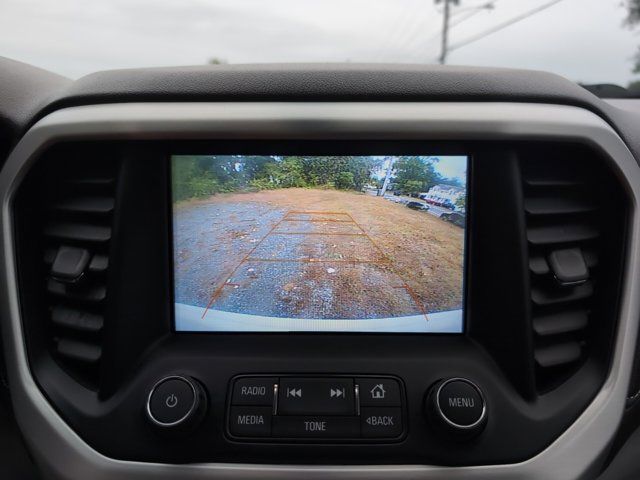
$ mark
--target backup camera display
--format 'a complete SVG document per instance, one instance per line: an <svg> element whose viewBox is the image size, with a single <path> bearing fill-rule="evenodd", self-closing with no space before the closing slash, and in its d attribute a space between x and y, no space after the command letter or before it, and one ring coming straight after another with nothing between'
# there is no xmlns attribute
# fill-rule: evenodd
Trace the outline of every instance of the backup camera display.
<svg viewBox="0 0 640 480"><path fill-rule="evenodd" d="M384 156L176 155L171 157L173 222L175 331L192 332L391 332L456 333L463 332L463 296L468 160L467 156Z"/></svg>

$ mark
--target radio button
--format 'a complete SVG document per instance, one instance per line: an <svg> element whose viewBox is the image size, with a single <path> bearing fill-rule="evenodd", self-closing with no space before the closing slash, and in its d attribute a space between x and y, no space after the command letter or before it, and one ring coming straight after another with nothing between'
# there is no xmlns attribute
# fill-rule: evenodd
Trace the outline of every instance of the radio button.
<svg viewBox="0 0 640 480"><path fill-rule="evenodd" d="M274 437L293 438L358 438L360 435L360 427L358 417L309 416L285 416L281 417L274 417L273 432Z"/></svg>
<svg viewBox="0 0 640 480"><path fill-rule="evenodd" d="M361 408L361 426L362 436L366 438L389 438L401 436L403 430L402 425L402 417L401 408Z"/></svg>
<svg viewBox="0 0 640 480"><path fill-rule="evenodd" d="M272 416L271 407L232 407L229 416L229 430L232 435L242 437L267 437L271 435L271 428Z"/></svg>
<svg viewBox="0 0 640 480"><path fill-rule="evenodd" d="M338 378L281 378L278 393L278 415L355 415L354 384L352 379Z"/></svg>
<svg viewBox="0 0 640 480"><path fill-rule="evenodd" d="M387 378L358 378L355 383L359 385L359 391L360 405L364 407L384 406L401 407L401 392L399 383L396 380Z"/></svg>
<svg viewBox="0 0 640 480"><path fill-rule="evenodd" d="M273 377L266 378L264 377L257 377L253 378L241 378L236 380L233 390L232 401L232 405L261 405L265 406L273 404L273 400L274 386L277 382L277 378Z"/></svg>

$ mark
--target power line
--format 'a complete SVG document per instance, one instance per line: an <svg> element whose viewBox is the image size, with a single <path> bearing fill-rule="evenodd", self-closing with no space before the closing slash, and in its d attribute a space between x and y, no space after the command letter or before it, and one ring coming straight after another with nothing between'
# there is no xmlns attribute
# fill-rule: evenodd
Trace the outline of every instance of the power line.
<svg viewBox="0 0 640 480"><path fill-rule="evenodd" d="M500 0L490 0L485 3L463 8L453 12L450 15L451 20L460 13L467 13L463 17L449 23L449 30L450 30L470 18L479 13L493 9L495 4ZM428 46L430 44L434 41L441 38L442 34L442 29L425 40L424 39L423 44ZM432 61L437 62L440 58L436 58ZM441 15L444 12L440 11Z"/></svg>
<svg viewBox="0 0 640 480"><path fill-rule="evenodd" d="M478 34L468 38L448 48L448 52L451 52L499 31L542 11L547 9L564 0L553 0L529 11L519 15L509 20Z"/></svg>
<svg viewBox="0 0 640 480"><path fill-rule="evenodd" d="M457 13L451 10L450 6L453 5L457 6L461 2L458 0L435 0L436 4L444 1L443 14L443 25L441 35L441 52L438 60L440 64L445 64L450 49L448 45L448 38L450 29L454 26L470 18L479 11L484 10L489 10L494 8L494 3L498 0L489 1L481 5L464 8L463 11L468 10L473 10L470 14L466 15L454 22L451 22L451 18Z"/></svg>
<svg viewBox="0 0 640 480"><path fill-rule="evenodd" d="M494 8L495 3L499 0L488 1L486 4L476 6L471 8L465 9L465 11L468 11L466 15L456 21L452 21L449 26L450 29L462 23L477 14ZM455 13L460 13L459 11Z"/></svg>

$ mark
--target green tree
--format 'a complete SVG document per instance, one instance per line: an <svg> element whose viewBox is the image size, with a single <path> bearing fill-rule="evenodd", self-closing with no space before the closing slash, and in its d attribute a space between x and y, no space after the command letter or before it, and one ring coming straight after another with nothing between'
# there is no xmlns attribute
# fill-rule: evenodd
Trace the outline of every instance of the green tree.
<svg viewBox="0 0 640 480"><path fill-rule="evenodd" d="M407 193L418 193L422 191L423 191L422 184L423 186L423 182L416 180L409 180L404 183L404 187L403 190Z"/></svg>
<svg viewBox="0 0 640 480"><path fill-rule="evenodd" d="M352 172L344 171L338 173L335 177L334 183L336 188L345 190L354 188L355 183L354 180L354 175Z"/></svg>
<svg viewBox="0 0 640 480"><path fill-rule="evenodd" d="M640 23L640 0L626 0L627 16L624 23L628 28L635 29ZM634 64L633 73L640 73L640 48L638 48L634 56Z"/></svg>
<svg viewBox="0 0 640 480"><path fill-rule="evenodd" d="M181 156L176 158L172 162L172 195L174 201L178 201L193 198L204 197L209 196L222 191L221 184L211 171L203 168L202 161L202 157L192 156Z"/></svg>
<svg viewBox="0 0 640 480"><path fill-rule="evenodd" d="M442 179L434 169L434 164L437 160L430 157L411 156L401 158L394 164L395 172L395 176L394 183L404 190L410 192L427 191L433 186L440 182Z"/></svg>

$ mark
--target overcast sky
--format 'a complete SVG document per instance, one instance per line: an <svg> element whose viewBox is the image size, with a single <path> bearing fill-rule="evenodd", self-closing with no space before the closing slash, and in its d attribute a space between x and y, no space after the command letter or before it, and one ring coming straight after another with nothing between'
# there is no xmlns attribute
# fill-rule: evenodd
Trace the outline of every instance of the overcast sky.
<svg viewBox="0 0 640 480"><path fill-rule="evenodd" d="M374 62L435 63L439 53L439 42L442 20L441 7L432 0L57 0L0 0L0 55L23 61L75 78L94 71L119 68L204 64L214 56L232 63L277 62ZM514 67L552 71L579 82L626 84L639 76L632 74L633 55L640 44L640 34L622 26L626 11L621 0L563 0L559 4L496 33L452 52L449 58L451 64ZM461 5L453 9L452 23L462 21L451 29L451 45L456 44L549 1L547 0L497 0L493 11L483 10L465 19L472 11L469 7L484 4L489 0L461 0Z"/></svg>

